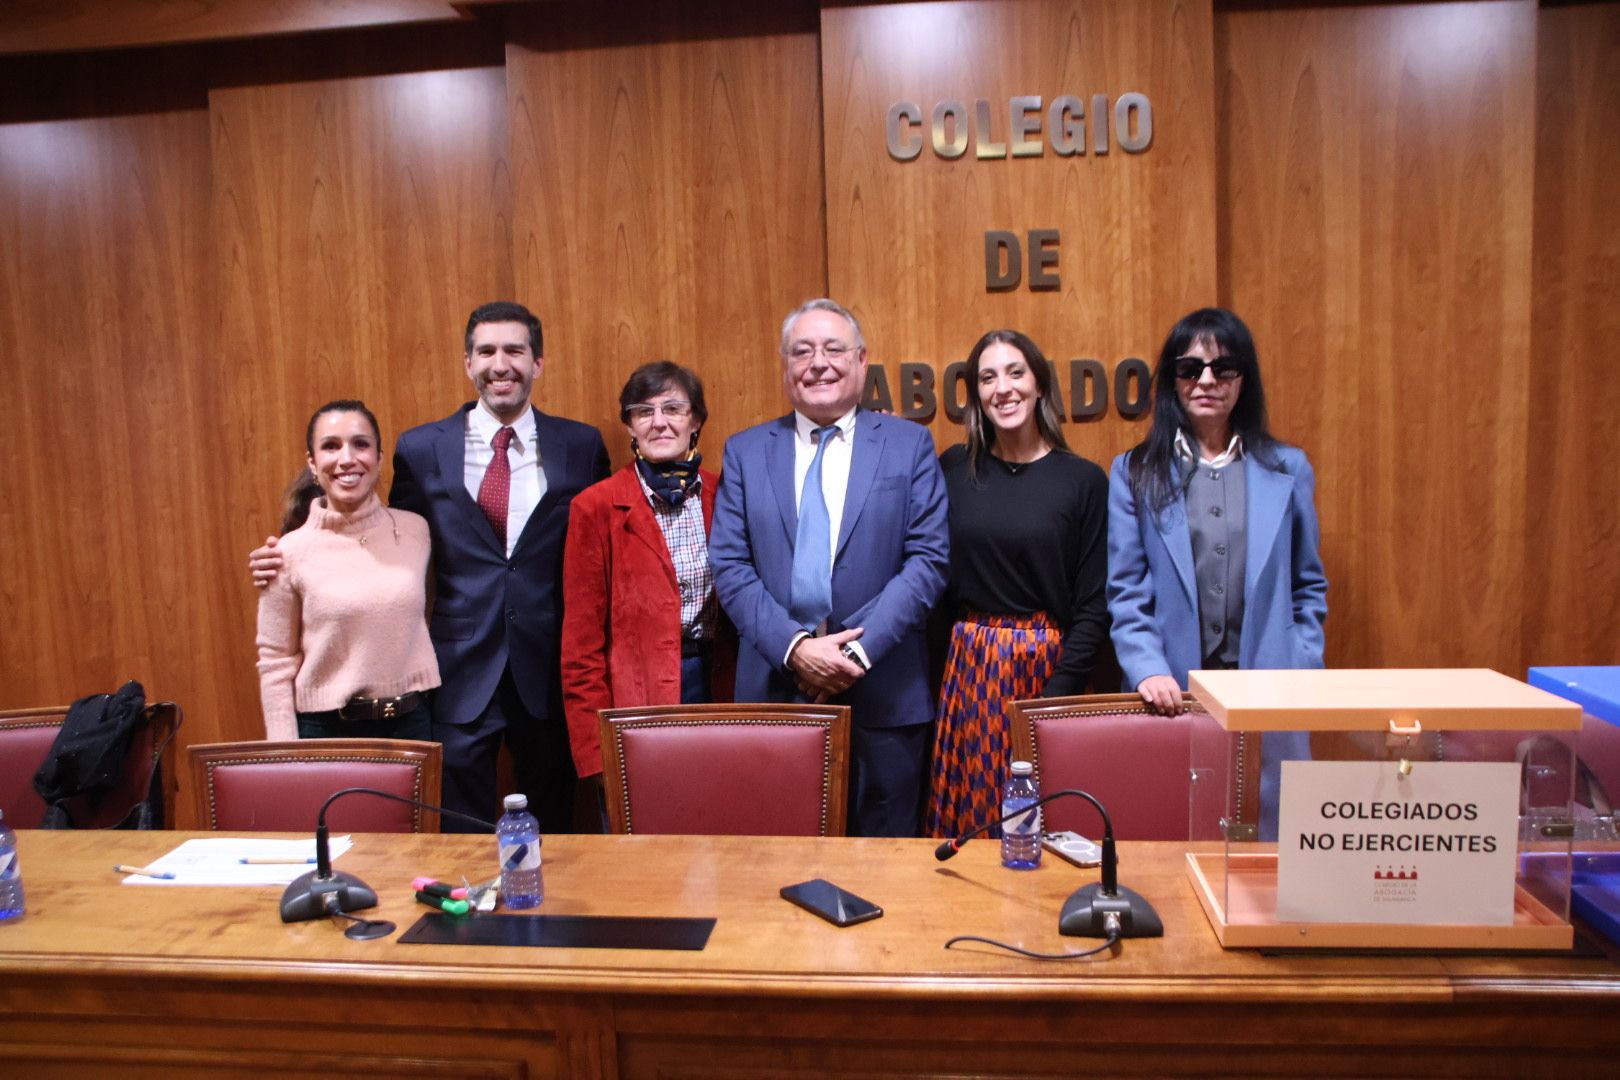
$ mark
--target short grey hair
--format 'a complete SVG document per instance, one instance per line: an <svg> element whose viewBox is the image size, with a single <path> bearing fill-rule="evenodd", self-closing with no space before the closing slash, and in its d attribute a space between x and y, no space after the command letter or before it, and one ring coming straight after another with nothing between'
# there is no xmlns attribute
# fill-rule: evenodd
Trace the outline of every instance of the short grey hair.
<svg viewBox="0 0 1620 1080"><path fill-rule="evenodd" d="M864 338L857 320L853 314L843 306L828 298L817 298L804 302L787 316L782 324L779 351L783 357L787 359L790 336L794 323L801 317L813 311L825 311L839 316L848 322L853 332L854 346L859 349L865 348Z"/></svg>

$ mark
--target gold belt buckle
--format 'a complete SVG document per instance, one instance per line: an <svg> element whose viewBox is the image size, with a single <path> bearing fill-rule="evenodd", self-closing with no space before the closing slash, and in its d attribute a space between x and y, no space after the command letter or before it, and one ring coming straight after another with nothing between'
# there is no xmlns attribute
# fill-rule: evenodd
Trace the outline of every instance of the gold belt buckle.
<svg viewBox="0 0 1620 1080"><path fill-rule="evenodd" d="M384 718L394 718L396 700L389 700L384 705Z"/></svg>

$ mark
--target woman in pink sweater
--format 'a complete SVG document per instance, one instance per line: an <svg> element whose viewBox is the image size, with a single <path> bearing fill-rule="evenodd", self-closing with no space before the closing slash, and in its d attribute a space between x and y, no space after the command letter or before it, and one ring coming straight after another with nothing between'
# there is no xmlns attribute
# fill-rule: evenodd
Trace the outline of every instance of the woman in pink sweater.
<svg viewBox="0 0 1620 1080"><path fill-rule="evenodd" d="M383 506L375 491L381 460L380 432L374 415L361 402L344 400L323 405L311 419L306 435L308 466L292 488L279 545L285 568L260 596L257 639L262 707L268 739L347 737L428 739L431 722L427 692L441 682L426 622L426 578L430 548L428 524L416 514Z"/></svg>

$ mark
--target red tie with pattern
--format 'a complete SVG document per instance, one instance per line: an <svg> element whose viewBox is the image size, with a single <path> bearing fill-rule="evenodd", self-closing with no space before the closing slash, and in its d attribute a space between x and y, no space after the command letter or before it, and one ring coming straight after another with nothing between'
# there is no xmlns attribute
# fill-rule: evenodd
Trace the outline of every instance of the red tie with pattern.
<svg viewBox="0 0 1620 1080"><path fill-rule="evenodd" d="M502 548L506 546L511 471L507 453L514 434L513 428L504 425L494 436L493 443L494 456L485 473L479 488L478 503L486 515Z"/></svg>

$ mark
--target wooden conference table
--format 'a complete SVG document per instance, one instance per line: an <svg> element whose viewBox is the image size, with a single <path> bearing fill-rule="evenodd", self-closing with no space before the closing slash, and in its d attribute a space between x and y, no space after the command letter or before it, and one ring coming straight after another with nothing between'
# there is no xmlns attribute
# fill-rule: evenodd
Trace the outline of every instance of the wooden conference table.
<svg viewBox="0 0 1620 1080"><path fill-rule="evenodd" d="M974 841L951 863L934 862L931 841L557 836L545 841L546 914L713 916L718 920L703 952L406 945L397 940L348 941L334 922L280 923L277 889L125 886L110 866L154 860L188 833L20 833L30 913L0 928L0 1070L12 1076L290 1074L297 1075L664 1077L1030 1075L1615 1075L1620 1049L1620 968L1607 959L1509 956L1266 955L1220 949L1183 875L1183 844L1124 844L1120 879L1153 901L1166 923L1163 939L1126 941L1118 955L1058 963L1023 959L977 946L941 948L956 933L977 933L1049 952L1086 946L1055 933L1060 901L1095 875L1051 859L1034 873L1002 870L995 842ZM494 861L489 837L361 835L338 863L381 893L380 915L407 929L423 913L407 887L412 875L481 879ZM819 875L883 905L882 919L840 930L780 900L779 886Z"/></svg>

